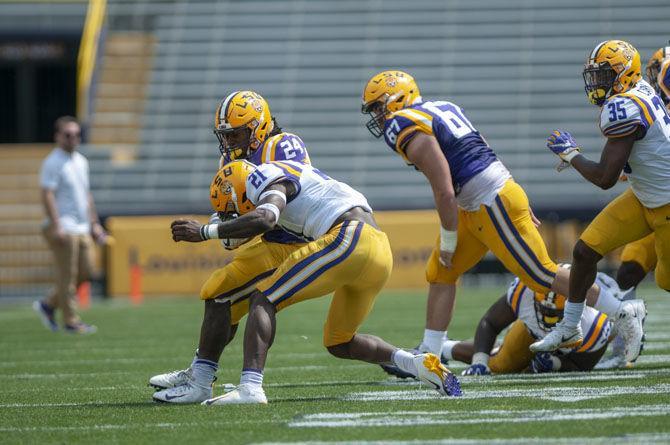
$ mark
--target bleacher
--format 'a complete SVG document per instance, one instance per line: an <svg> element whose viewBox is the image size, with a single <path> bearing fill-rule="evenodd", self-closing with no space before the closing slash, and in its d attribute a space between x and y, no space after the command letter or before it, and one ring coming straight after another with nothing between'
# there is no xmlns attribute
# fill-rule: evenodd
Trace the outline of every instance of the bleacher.
<svg viewBox="0 0 670 445"><path fill-rule="evenodd" d="M122 1L110 2L110 32L129 23L141 23L157 40L152 76L146 99L137 162L119 167L108 162L103 150L94 164L93 186L102 213L201 211L207 210L207 188L217 162L217 142L211 131L216 102L234 89L254 88L266 97L283 128L300 134L307 144L314 163L328 173L353 185L366 194L377 209L431 207L432 197L423 176L409 169L364 127L365 117L360 114L360 95L366 79L379 70L391 68L405 69L415 76L426 99L448 99L461 105L529 194L535 207L546 210L601 207L620 190L600 192L569 171L559 174L554 171L556 160L544 147L546 136L556 127L569 129L594 157L603 145L596 124L598 110L587 103L580 70L588 52L597 42L614 37L630 40L645 58L666 41L670 10L666 0L644 0L634 3L618 0L549 2L517 0L498 2L491 0L461 1L430 0L417 2L395 0L298 1L138 2Z"/></svg>
<svg viewBox="0 0 670 445"><path fill-rule="evenodd" d="M667 0L528 1L366 0L249 0L243 1L109 0L106 37L99 69L88 145L81 149L90 159L93 192L101 215L208 212L208 187L218 161L218 143L212 132L213 114L219 100L237 89L253 89L266 96L281 126L306 140L314 164L334 177L345 181L364 192L376 209L432 208L431 191L422 175L411 170L379 140L375 140L364 127L367 117L360 114L360 97L364 84L373 73L394 67L414 74L426 99L449 100L460 104L529 195L537 213L559 220L599 209L625 186L601 192L571 171L555 173L556 158L545 149L545 138L555 127L569 129L592 157L597 157L603 141L596 128L598 109L587 104L580 70L589 51L598 41L619 37L633 42L645 58L666 42L670 11ZM49 254L38 230L43 213L38 201L36 169L48 146L20 161L16 149L4 147L0 157L0 269L1 295L42 295L52 277ZM81 33L86 11L84 0L53 2L0 2L0 31L9 34ZM556 239L556 230L544 234Z"/></svg>

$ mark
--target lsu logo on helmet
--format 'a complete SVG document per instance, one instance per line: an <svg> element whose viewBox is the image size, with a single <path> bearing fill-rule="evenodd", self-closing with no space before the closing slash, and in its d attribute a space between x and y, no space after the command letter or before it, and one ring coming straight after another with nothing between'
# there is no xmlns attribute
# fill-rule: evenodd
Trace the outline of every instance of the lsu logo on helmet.
<svg viewBox="0 0 670 445"><path fill-rule="evenodd" d="M586 93L591 103L597 105L602 105L611 95L623 93L633 88L641 78L641 65L639 52L630 43L620 40L610 40L599 43L592 51L585 65L583 72Z"/></svg>
<svg viewBox="0 0 670 445"><path fill-rule="evenodd" d="M664 46L666 47L659 48L651 57L646 66L646 74L649 82L655 90L658 95L662 98L665 103L670 103L670 84L666 84L665 80L669 77L667 73L670 68L670 46ZM665 75L661 75L662 69Z"/></svg>
<svg viewBox="0 0 670 445"><path fill-rule="evenodd" d="M245 184L247 176L255 169L254 165L247 161L241 160L237 160L226 164L217 172L212 181L210 187L210 201L213 209L224 219L232 215L243 215L255 209L255 207L247 197Z"/></svg>
<svg viewBox="0 0 670 445"><path fill-rule="evenodd" d="M215 113L214 132L220 144L219 148L223 157L228 161L246 158L253 151L260 148L274 128L274 124L269 106L261 95L252 91L237 91L228 95L225 99L221 101Z"/></svg>
<svg viewBox="0 0 670 445"><path fill-rule="evenodd" d="M366 85L363 92L363 102L361 110L363 114L370 114L370 119L365 125L373 135L378 138L382 136L384 121L389 114L407 107L421 100L420 91L413 77L407 73L401 71L393 70L379 73L373 76Z"/></svg>

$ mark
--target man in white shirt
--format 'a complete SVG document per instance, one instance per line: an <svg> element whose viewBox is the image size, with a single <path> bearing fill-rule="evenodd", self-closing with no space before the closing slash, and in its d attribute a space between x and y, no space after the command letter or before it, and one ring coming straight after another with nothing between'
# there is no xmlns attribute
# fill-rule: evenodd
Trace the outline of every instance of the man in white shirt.
<svg viewBox="0 0 670 445"><path fill-rule="evenodd" d="M81 128L76 119L68 115L56 119L54 126L54 137L57 145L42 163L40 174L40 183L42 199L47 217L44 224L44 235L54 256L56 271L56 287L48 297L33 304L33 308L40 316L45 326L53 331L58 329L55 319L55 311L59 308L62 312L64 330L73 333L88 334L96 332L96 327L83 323L76 312L75 295L77 287L83 282L89 279L93 264L93 241L103 241L106 235L99 221L89 186L89 172L87 159L77 151L81 138Z"/></svg>

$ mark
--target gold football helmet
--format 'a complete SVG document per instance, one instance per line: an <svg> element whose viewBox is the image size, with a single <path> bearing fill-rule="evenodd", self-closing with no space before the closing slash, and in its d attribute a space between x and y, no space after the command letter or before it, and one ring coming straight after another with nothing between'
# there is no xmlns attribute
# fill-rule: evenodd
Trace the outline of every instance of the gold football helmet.
<svg viewBox="0 0 670 445"><path fill-rule="evenodd" d="M219 140L221 153L227 161L246 158L250 153L260 147L273 129L274 125L269 106L263 97L252 91L237 91L230 94L220 102L215 114L214 133Z"/></svg>
<svg viewBox="0 0 670 445"><path fill-rule="evenodd" d="M666 46L657 50L651 57L646 66L646 74L649 82L661 98L667 103L670 99L659 83L659 73L664 62L670 63L670 46Z"/></svg>
<svg viewBox="0 0 670 445"><path fill-rule="evenodd" d="M237 160L225 164L217 173L214 177L210 186L210 201L213 209L220 215L222 219L232 215L236 215L240 216L252 211L255 207L247 197L246 190L246 182L247 176L256 168L253 164L244 160Z"/></svg>
<svg viewBox="0 0 670 445"><path fill-rule="evenodd" d="M596 105L602 105L610 95L623 93L633 88L641 78L641 65L639 53L631 44L621 40L610 40L598 44L591 53L584 67L583 74L585 85L585 90L590 102Z"/></svg>
<svg viewBox="0 0 670 445"><path fill-rule="evenodd" d="M544 328L548 330L552 328L562 319L565 305L567 298L564 296L551 291L546 294L536 292L534 297L535 311L538 323Z"/></svg>
<svg viewBox="0 0 670 445"><path fill-rule="evenodd" d="M389 114L409 106L421 100L420 91L413 77L405 72L399 71L384 71L372 77L365 86L363 94L363 102L361 110L363 114L369 114L370 118L366 125L367 129L377 138L382 137L384 121Z"/></svg>

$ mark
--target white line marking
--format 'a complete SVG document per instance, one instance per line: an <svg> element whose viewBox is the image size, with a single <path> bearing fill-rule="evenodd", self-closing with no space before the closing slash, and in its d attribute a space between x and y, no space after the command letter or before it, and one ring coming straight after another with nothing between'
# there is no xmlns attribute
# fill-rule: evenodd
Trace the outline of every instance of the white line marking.
<svg viewBox="0 0 670 445"><path fill-rule="evenodd" d="M513 398L526 397L565 402L573 402L627 394L653 394L666 393L670 391L670 384L659 384L654 386L610 387L550 387L526 389L495 389L469 390L465 391L461 399ZM432 390L414 390L410 391L373 391L352 393L344 396L344 400L363 402L374 401L405 400L425 400L440 399L444 397Z"/></svg>
<svg viewBox="0 0 670 445"><path fill-rule="evenodd" d="M407 411L385 412L339 413L319 413L304 416L300 419L289 422L288 426L296 428L329 427L378 427L432 425L474 424L487 423L517 423L563 421L568 420L591 420L630 417L665 416L670 414L670 405L650 405L635 407L615 407L604 409L526 410L491 410L469 411L442 410L438 411Z"/></svg>
<svg viewBox="0 0 670 445"><path fill-rule="evenodd" d="M484 444L489 445L502 445L535 444L541 443L544 445L572 445L576 443L586 443L599 445L622 444L628 445L632 443L667 443L668 436L663 434L646 434L633 434L616 437L606 437L602 436L592 437L579 437L561 438L539 437L523 437L511 439L473 439L449 438L438 440L418 440L404 441L384 440L383 443L389 445L480 445ZM289 444L294 445L381 445L380 441L307 441L303 442L262 442L257 445L285 445Z"/></svg>
<svg viewBox="0 0 670 445"><path fill-rule="evenodd" d="M645 342L644 345L644 351L645 353L651 351L663 351L668 350L670 353L670 343L666 342Z"/></svg>

